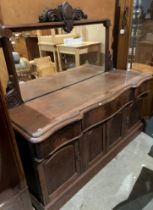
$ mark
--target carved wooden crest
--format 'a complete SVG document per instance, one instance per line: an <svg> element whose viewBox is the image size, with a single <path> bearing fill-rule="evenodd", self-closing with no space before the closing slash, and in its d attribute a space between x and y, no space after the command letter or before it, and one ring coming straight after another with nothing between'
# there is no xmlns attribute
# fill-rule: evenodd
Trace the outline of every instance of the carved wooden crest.
<svg viewBox="0 0 153 210"><path fill-rule="evenodd" d="M39 22L55 22L64 21L65 25L64 30L67 32L71 32L73 28L73 21L76 20L87 19L87 16L81 9L77 8L73 9L73 8L68 2L64 2L64 3L58 6L58 8L52 9L45 9L39 17Z"/></svg>

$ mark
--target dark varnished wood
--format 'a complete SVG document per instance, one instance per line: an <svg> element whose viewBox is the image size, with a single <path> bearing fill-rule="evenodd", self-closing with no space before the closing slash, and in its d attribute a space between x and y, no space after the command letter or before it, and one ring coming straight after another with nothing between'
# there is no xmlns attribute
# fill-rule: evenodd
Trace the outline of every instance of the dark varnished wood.
<svg viewBox="0 0 153 210"><path fill-rule="evenodd" d="M145 96L149 90L149 83L152 79L151 75L146 75L133 72L112 71L108 73L103 74L103 70L109 71L112 65L110 61L109 44L109 33L110 21L107 19L92 21L89 20L85 21L74 22L75 25L103 24L106 28L106 35L105 52L106 56L105 69L98 67L88 65L70 71L64 72L49 78L29 82L21 87L21 93L18 86L13 64L12 59L9 38L12 32L63 27L65 26L65 22L36 24L16 26L2 26L0 29L0 34L8 47L8 50L3 44L4 52L9 70L9 74L13 77L14 84L13 85L15 93L14 97L18 103L14 103L11 107L16 106L10 110L10 115L15 132L17 141L29 188L32 196L32 200L35 207L40 210L57 210L96 173L109 161L142 130L143 126L142 122L143 116L141 110Z"/></svg>
<svg viewBox="0 0 153 210"><path fill-rule="evenodd" d="M46 78L47 83L45 87L41 86L39 97L36 89L40 81L32 81L23 87L24 92L27 100L21 105L10 110L10 114L13 126L15 130L18 144L27 180L32 196L33 204L40 210L54 210L59 208L64 203L100 169L120 151L136 135L142 130L143 126L142 122L143 116L141 110L145 96L149 91L149 84L152 79L152 75L136 73L138 72L111 71L107 73L102 73L101 68L88 65L59 74L54 77ZM33 86L33 95L28 96L28 93ZM67 79L71 77L71 82ZM92 68L95 72L93 74ZM58 84L54 81L58 81ZM46 87L50 84L50 87Z"/></svg>
<svg viewBox="0 0 153 210"><path fill-rule="evenodd" d="M123 93L121 94L119 98L116 98L111 101L107 103L102 106L98 106L98 107L91 109L93 110L87 111L84 115L83 124L83 128L86 129L90 128L90 127L96 123L102 122L103 120L108 118L113 115L120 109L123 107L124 107L131 103L131 102L133 98L133 92L130 88Z"/></svg>
<svg viewBox="0 0 153 210"><path fill-rule="evenodd" d="M124 121L123 114L123 110L119 111L117 111L119 112L115 114L115 116L110 119L106 124L106 130L107 146L108 148L113 146L117 141L121 140L123 132L122 131L122 127L124 124L123 119Z"/></svg>
<svg viewBox="0 0 153 210"><path fill-rule="evenodd" d="M4 37L0 39L1 45L2 45L5 58L8 72L9 78L7 90L7 98L6 96L7 103L10 108L18 105L22 103L22 99L21 96L18 82L17 75L14 62L13 60L12 51L13 51L11 43L9 40L9 38L4 36Z"/></svg>
<svg viewBox="0 0 153 210"><path fill-rule="evenodd" d="M150 90L146 97L145 98L145 102L143 106L143 114L144 114L146 118L151 117L153 114L153 81L150 81ZM143 73L147 73L148 74L153 75L153 67L151 66L139 63L133 63L132 67L133 69L131 70ZM140 90L139 91L140 93Z"/></svg>
<svg viewBox="0 0 153 210"><path fill-rule="evenodd" d="M77 8L73 8L69 3L65 1L56 8L52 9L45 9L41 15L39 17L39 22L53 22L64 21L65 24L64 29L67 32L71 32L73 28L73 24L74 20L88 19L87 18L87 16L81 9Z"/></svg>
<svg viewBox="0 0 153 210"><path fill-rule="evenodd" d="M4 96L2 93L1 82L0 85L0 210L28 210L32 210L32 206L27 188L23 171L20 160L19 155L14 136L13 130L11 126L10 121L6 107Z"/></svg>
<svg viewBox="0 0 153 210"><path fill-rule="evenodd" d="M63 148L50 158L44 163L44 172L45 174L48 193L50 195L55 192L58 188L64 184L67 186L67 184L66 182L71 179L74 181L72 178L76 177L78 170L76 166L76 160L77 162L75 151L75 143L68 145ZM57 169L57 165L58 163L58 167Z"/></svg>
<svg viewBox="0 0 153 210"><path fill-rule="evenodd" d="M66 71L70 73L62 72L61 72L53 76L48 77L44 78L40 78L36 80L33 80L33 82L27 82L20 85L21 94L24 102L26 102L34 99L39 98L42 96L47 95L56 91L70 86L78 83L90 78L97 76L98 74L102 74L104 71L104 67L102 67L94 66L94 69L92 65L83 65L83 66L78 67L79 71L74 71L74 69L73 68ZM41 86L38 86L38 83L41 83ZM31 90L33 91L28 91Z"/></svg>
<svg viewBox="0 0 153 210"><path fill-rule="evenodd" d="M62 27L64 26L64 22L50 22L48 23L36 23L30 24L14 25L8 25L1 27L7 32L7 31L10 32L8 31L16 32L25 31L41 29L56 28ZM102 24L100 23L104 24L109 23L108 26L110 25L110 20L106 18L103 19L91 20L90 19L86 20L76 21L74 22L74 26L86 25L97 24ZM5 36L10 35L10 33L3 33Z"/></svg>
<svg viewBox="0 0 153 210"><path fill-rule="evenodd" d="M75 140L80 138L81 132L81 121L79 121L68 125L68 126L63 127L63 128L56 132L44 142L39 143L34 145L35 153L35 157L38 159L43 159L47 157L47 156L52 154L67 144L75 141Z"/></svg>
<svg viewBox="0 0 153 210"><path fill-rule="evenodd" d="M86 171L90 166L92 164L97 161L97 158L102 157L104 153L104 143L103 132L103 128L102 126L98 126L85 133L81 139L80 143L81 153L81 158L82 162L81 167L82 171Z"/></svg>
<svg viewBox="0 0 153 210"><path fill-rule="evenodd" d="M27 49L28 56L28 60L32 60L36 58L39 58L40 56L38 44L38 38L35 36L27 36L29 37L25 37L25 42Z"/></svg>
<svg viewBox="0 0 153 210"><path fill-rule="evenodd" d="M108 115L112 114L111 113L111 109L108 108L112 104L108 104L112 101L113 110L112 113L116 112L119 107L126 105L126 98L129 93L125 93L124 97L124 92L130 88L132 92L135 88L135 84L140 85L152 76L146 75L135 72L125 72L119 71L114 71L105 74L101 73L94 77L81 82L78 81L77 84L72 85L53 92L42 97L27 102L21 105L10 110L10 113L14 126L19 125L15 128L19 131L31 141L31 142L36 143L43 141L44 137L48 137L54 132L62 127L67 123L73 122L82 119L85 114L90 110L100 107L100 108L108 102L107 110ZM125 99L121 101L117 96L119 95ZM77 68L76 71L79 71L81 75L81 69ZM116 103L113 103L115 99L116 98ZM30 89L27 91L30 92ZM88 65L86 68L88 69ZM104 113L102 110L102 114Z"/></svg>

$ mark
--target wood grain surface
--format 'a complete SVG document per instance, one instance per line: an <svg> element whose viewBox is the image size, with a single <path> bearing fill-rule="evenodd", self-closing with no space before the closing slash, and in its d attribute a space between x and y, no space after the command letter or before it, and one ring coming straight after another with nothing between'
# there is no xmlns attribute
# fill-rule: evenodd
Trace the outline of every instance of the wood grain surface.
<svg viewBox="0 0 153 210"><path fill-rule="evenodd" d="M70 81L73 81L75 83L68 86L67 85L66 77L61 77L60 72L55 78L55 82L51 77L50 88L50 94L49 92L43 96L30 101L10 110L10 113L13 124L17 129L24 133L25 136L33 142L41 141L48 136L58 129L67 124L83 118L84 112L90 109L101 105L113 100L118 95L123 93L127 89L136 87L146 80L149 80L152 76L147 74L143 74L131 71L132 72L126 72L118 70L107 73L103 73L99 74L101 67L96 67L95 70L93 65L93 69L99 73L95 76L82 81L82 68L77 68L72 71L77 72L77 74L71 74L71 72L62 73L70 76ZM24 90L25 92L29 93L41 86L43 92L48 85L45 87L39 84L33 86L36 88L31 88L32 86L27 86L27 90ZM90 65L84 67L86 74L91 67ZM89 76L91 73L89 70ZM34 81L35 84L38 81Z"/></svg>
<svg viewBox="0 0 153 210"><path fill-rule="evenodd" d="M8 209L15 210L32 210L32 207L25 180L24 174L21 163L14 134L11 125L10 119L8 115L7 109L4 97L4 96L2 92L1 82L0 84L0 210L10 210Z"/></svg>

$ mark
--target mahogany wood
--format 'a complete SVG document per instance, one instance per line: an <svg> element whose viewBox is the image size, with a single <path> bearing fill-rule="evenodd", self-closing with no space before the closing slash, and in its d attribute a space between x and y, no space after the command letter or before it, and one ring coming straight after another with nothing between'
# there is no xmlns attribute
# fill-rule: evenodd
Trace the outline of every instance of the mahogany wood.
<svg viewBox="0 0 153 210"><path fill-rule="evenodd" d="M148 93L150 88L149 84L152 79L151 75L134 72L112 71L103 73L105 68L89 65L70 70L51 77L28 82L24 85L20 87L21 91L16 96L20 103L15 104L18 105L9 110L17 141L29 188L32 196L32 200L35 207L40 210L57 210L98 171L109 161L143 129L143 125L142 120L144 116L141 111L144 102L144 98ZM63 21L57 23L50 23L36 24L17 26L3 26L1 29L1 35L7 42L12 32L41 29L64 27ZM106 60L106 71L111 70L111 65L109 51L109 32L110 22L107 18L102 20L74 22L74 25L103 24L106 28L106 42L105 46ZM16 79L12 62L10 55L11 49L8 50L3 46L9 69L9 73ZM17 85L15 91L19 90Z"/></svg>
<svg viewBox="0 0 153 210"><path fill-rule="evenodd" d="M33 37L31 36L27 36L29 37L25 37L25 41L27 49L28 55L28 59L30 60L34 60L32 59L38 58L40 57L38 43L38 38L33 36Z"/></svg>
<svg viewBox="0 0 153 210"><path fill-rule="evenodd" d="M26 184L24 175L20 160L19 155L14 136L13 130L10 123L10 119L9 119L5 102L5 98L2 92L1 82L0 84L0 210L28 210L32 210L32 205L30 199L30 198Z"/></svg>
<svg viewBox="0 0 153 210"><path fill-rule="evenodd" d="M153 81L151 81L150 84L150 90L149 94L145 97L145 102L143 106L143 114L146 118L150 118L153 114ZM145 64L137 63L133 63L132 68L132 70L143 73L147 73L148 74L153 75L153 66L150 66Z"/></svg>
<svg viewBox="0 0 153 210"><path fill-rule="evenodd" d="M116 0L116 5L115 20L113 34L114 39L113 46L113 55L114 67L118 69L122 69L125 70L127 69L128 57L129 48L131 31L132 27L133 7L133 0L125 0L127 1ZM124 30L124 34L120 33L121 30Z"/></svg>
<svg viewBox="0 0 153 210"><path fill-rule="evenodd" d="M9 78L9 83L7 89L7 96L6 98L8 106L11 107L18 105L22 103L22 99L21 96L18 82L17 75L14 62L13 60L12 51L13 51L12 46L9 40L9 38L4 36L4 37L0 39L0 40L3 50L6 62ZM1 38L1 34L0 36Z"/></svg>
<svg viewBox="0 0 153 210"><path fill-rule="evenodd" d="M39 22L57 22L64 21L65 24L64 29L67 32L71 32L73 27L73 22L74 20L78 20L87 19L87 15L79 8L73 8L69 3L65 1L56 8L44 9L40 16L39 17Z"/></svg>
<svg viewBox="0 0 153 210"><path fill-rule="evenodd" d="M51 22L47 23L35 23L29 24L7 25L2 26L3 29L5 30L9 30L13 32L17 32L33 30L41 29L56 28L64 27L65 23L63 22ZM106 18L102 18L104 19L89 20L91 19L86 20L76 21L72 24L75 26L85 25L98 24L106 24L108 21L108 27L110 23L110 20Z"/></svg>
<svg viewBox="0 0 153 210"><path fill-rule="evenodd" d="M14 127L22 161L30 190L32 195L32 200L35 207L40 210L57 210L96 173L109 161L143 129L143 125L142 121L143 117L141 110L144 101L144 97L149 91L149 84L152 79L151 75L134 72L114 71L103 73L101 67L89 65L83 66L72 70L60 73L54 77L47 78L50 88L41 86L41 95L38 95L37 88L40 81L30 81L24 88L24 92L29 100L25 101L22 105L9 110L13 126ZM28 92L33 87L34 93L28 97ZM69 77L71 82L67 83ZM57 81L61 81L57 85Z"/></svg>

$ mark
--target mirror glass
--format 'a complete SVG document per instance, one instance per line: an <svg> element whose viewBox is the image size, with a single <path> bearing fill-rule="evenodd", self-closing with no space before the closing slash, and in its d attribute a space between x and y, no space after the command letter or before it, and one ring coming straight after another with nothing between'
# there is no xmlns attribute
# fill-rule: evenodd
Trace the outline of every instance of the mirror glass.
<svg viewBox="0 0 153 210"><path fill-rule="evenodd" d="M30 80L39 79L39 78L48 77L61 72L66 71L69 69L73 70L74 67L78 67L87 64L91 64L105 67L105 27L101 24L92 25L78 26L74 27L71 33L66 33L62 28L52 29L39 30L22 32L18 33L13 33L11 40L12 45L13 57L19 82L20 83L24 83Z"/></svg>
<svg viewBox="0 0 153 210"><path fill-rule="evenodd" d="M61 89L65 86L73 84L74 81L70 81L66 75L62 72L71 71L77 71L85 65L93 64L93 71L95 66L101 66L101 71L104 72L105 70L105 27L101 24L96 24L94 25L90 25L78 26L74 27L71 33L67 33L61 28L40 30L26 31L22 31L18 33L13 33L10 40L12 45L12 53L22 98L24 102L37 98L52 92L53 91ZM91 77L94 73L89 68L89 75L86 73L83 74L85 78ZM78 83L81 78L80 76L74 78ZM71 78L75 77L71 73ZM86 72L87 67L84 71Z"/></svg>

